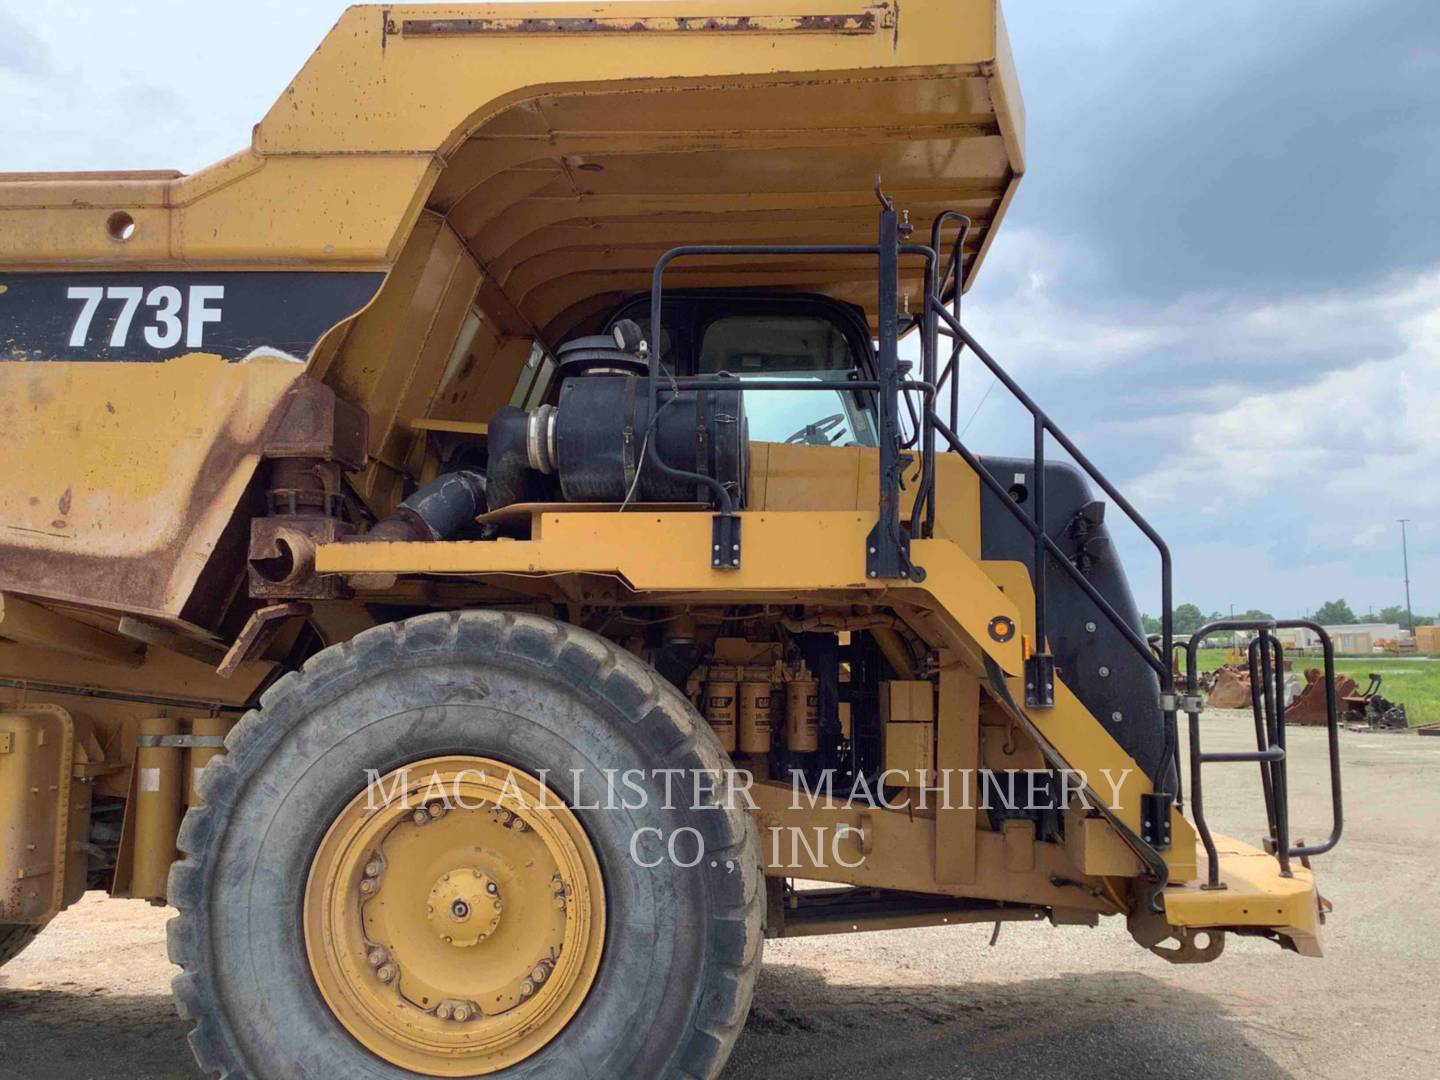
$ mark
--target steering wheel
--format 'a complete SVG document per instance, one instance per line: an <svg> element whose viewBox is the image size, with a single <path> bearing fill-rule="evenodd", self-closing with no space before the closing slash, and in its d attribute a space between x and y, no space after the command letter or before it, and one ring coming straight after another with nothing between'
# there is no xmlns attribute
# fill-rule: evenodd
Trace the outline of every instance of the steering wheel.
<svg viewBox="0 0 1440 1080"><path fill-rule="evenodd" d="M836 429L845 422L845 414L833 414L799 429L785 440L787 444L824 445L832 445L840 433Z"/></svg>

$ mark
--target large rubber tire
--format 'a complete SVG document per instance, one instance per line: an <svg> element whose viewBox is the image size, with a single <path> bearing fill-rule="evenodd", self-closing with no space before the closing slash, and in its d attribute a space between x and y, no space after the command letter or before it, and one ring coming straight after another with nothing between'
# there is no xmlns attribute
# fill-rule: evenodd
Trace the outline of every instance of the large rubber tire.
<svg viewBox="0 0 1440 1080"><path fill-rule="evenodd" d="M369 1053L339 1025L316 988L307 959L300 914L309 863L331 820L364 786L365 773L450 753L483 754L537 774L549 769L549 784L576 810L600 862L606 892L606 940L596 980L577 1015L547 1047L497 1077L710 1078L720 1071L745 1020L761 958L764 891L756 829L743 807L690 808L688 798L663 808L661 780L653 781L647 806L635 811L582 809L605 804L603 769L724 770L729 762L714 735L684 697L650 668L603 638L546 618L476 611L432 614L376 628L323 652L275 684L227 738L227 752L209 764L198 786L204 805L187 813L178 841L183 857L172 870L168 895L180 913L169 925L169 957L184 970L172 984L199 1064L210 1074L271 1080L301 1076L391 1080L412 1075ZM666 860L648 869L631 860L631 835L643 828L700 830L708 856L688 871Z"/></svg>
<svg viewBox="0 0 1440 1080"><path fill-rule="evenodd" d="M44 928L44 925L18 924L0 924L0 968L22 952Z"/></svg>

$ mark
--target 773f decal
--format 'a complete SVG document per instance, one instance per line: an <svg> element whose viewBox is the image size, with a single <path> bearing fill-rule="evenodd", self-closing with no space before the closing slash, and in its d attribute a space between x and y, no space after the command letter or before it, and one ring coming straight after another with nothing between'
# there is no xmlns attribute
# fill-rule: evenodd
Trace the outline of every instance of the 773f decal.
<svg viewBox="0 0 1440 1080"><path fill-rule="evenodd" d="M372 300L384 276L376 271L81 271L61 272L0 272L0 361L158 362L201 351L237 363L260 357L304 362L327 331L356 313Z"/></svg>
<svg viewBox="0 0 1440 1080"><path fill-rule="evenodd" d="M145 344L153 349L167 349L179 344L183 332L185 347L194 349L204 346L204 325L222 321L221 302L226 291L223 285L191 285L184 290L174 284L161 284L148 289L137 285L69 286L66 297L82 304L71 327L68 342L70 348L86 348L94 318L103 301L120 304L111 324L108 342L110 348L125 348L141 302L147 307L145 324L140 328Z"/></svg>

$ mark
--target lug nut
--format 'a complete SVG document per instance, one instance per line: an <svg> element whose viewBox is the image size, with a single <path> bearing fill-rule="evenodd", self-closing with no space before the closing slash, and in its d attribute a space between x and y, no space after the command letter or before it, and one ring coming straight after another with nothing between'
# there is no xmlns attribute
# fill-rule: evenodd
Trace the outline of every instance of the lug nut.
<svg viewBox="0 0 1440 1080"><path fill-rule="evenodd" d="M531 973L531 981L536 984L543 983L548 974L547 968L542 964L537 964Z"/></svg>
<svg viewBox="0 0 1440 1080"><path fill-rule="evenodd" d="M388 960L388 952L382 947L377 947L369 951L367 958L371 966L377 968Z"/></svg>
<svg viewBox="0 0 1440 1080"><path fill-rule="evenodd" d="M489 894L494 895L498 893L498 885L492 881L487 883L486 889Z"/></svg>
<svg viewBox="0 0 1440 1080"><path fill-rule="evenodd" d="M453 1012L453 1020L463 1023L469 1020L471 1016L471 1010L469 1006L463 1003L455 1006Z"/></svg>
<svg viewBox="0 0 1440 1080"><path fill-rule="evenodd" d="M373 894L376 890L377 886L375 879L371 878L363 878L359 884L359 890L362 894L369 895Z"/></svg>
<svg viewBox="0 0 1440 1080"><path fill-rule="evenodd" d="M429 815L424 808L419 808L412 814L412 821L417 825L424 825L430 820Z"/></svg>
<svg viewBox="0 0 1440 1080"><path fill-rule="evenodd" d="M385 963L377 969L376 974L377 978L383 983L389 983L393 981L398 973L397 967L391 963Z"/></svg>
<svg viewBox="0 0 1440 1080"><path fill-rule="evenodd" d="M436 1007L435 1014L440 1020L448 1020L452 1018L453 1012L451 1006L445 1003L441 1003Z"/></svg>
<svg viewBox="0 0 1440 1080"><path fill-rule="evenodd" d="M523 998L527 998L535 993L535 985L530 979L526 979L522 984L520 989L520 993Z"/></svg>
<svg viewBox="0 0 1440 1080"><path fill-rule="evenodd" d="M438 800L429 804L428 809L429 816L433 819L437 819L444 816L446 812L446 808L444 804Z"/></svg>
<svg viewBox="0 0 1440 1080"><path fill-rule="evenodd" d="M377 859L368 863L364 870L364 874L369 877L378 877L383 868L383 863Z"/></svg>

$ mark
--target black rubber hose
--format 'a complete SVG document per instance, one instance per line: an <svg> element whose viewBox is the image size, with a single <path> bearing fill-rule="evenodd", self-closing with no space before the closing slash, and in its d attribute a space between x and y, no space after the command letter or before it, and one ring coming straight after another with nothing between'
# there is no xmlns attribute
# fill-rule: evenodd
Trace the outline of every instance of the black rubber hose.
<svg viewBox="0 0 1440 1080"><path fill-rule="evenodd" d="M426 541L447 539L473 522L486 508L486 476L479 471L457 470L440 475L398 505L396 510L365 533L351 538L352 542Z"/></svg>
<svg viewBox="0 0 1440 1080"><path fill-rule="evenodd" d="M401 508L409 510L434 533L431 539L446 539L471 523L486 508L486 477L478 472L464 470L442 474L400 503Z"/></svg>
<svg viewBox="0 0 1440 1080"><path fill-rule="evenodd" d="M487 437L489 452L486 474L488 485L487 505L492 509L500 509L524 500L527 487L533 486L533 481L528 482L530 467L526 444L527 426L529 415L519 408L507 406L497 411L489 422Z"/></svg>

